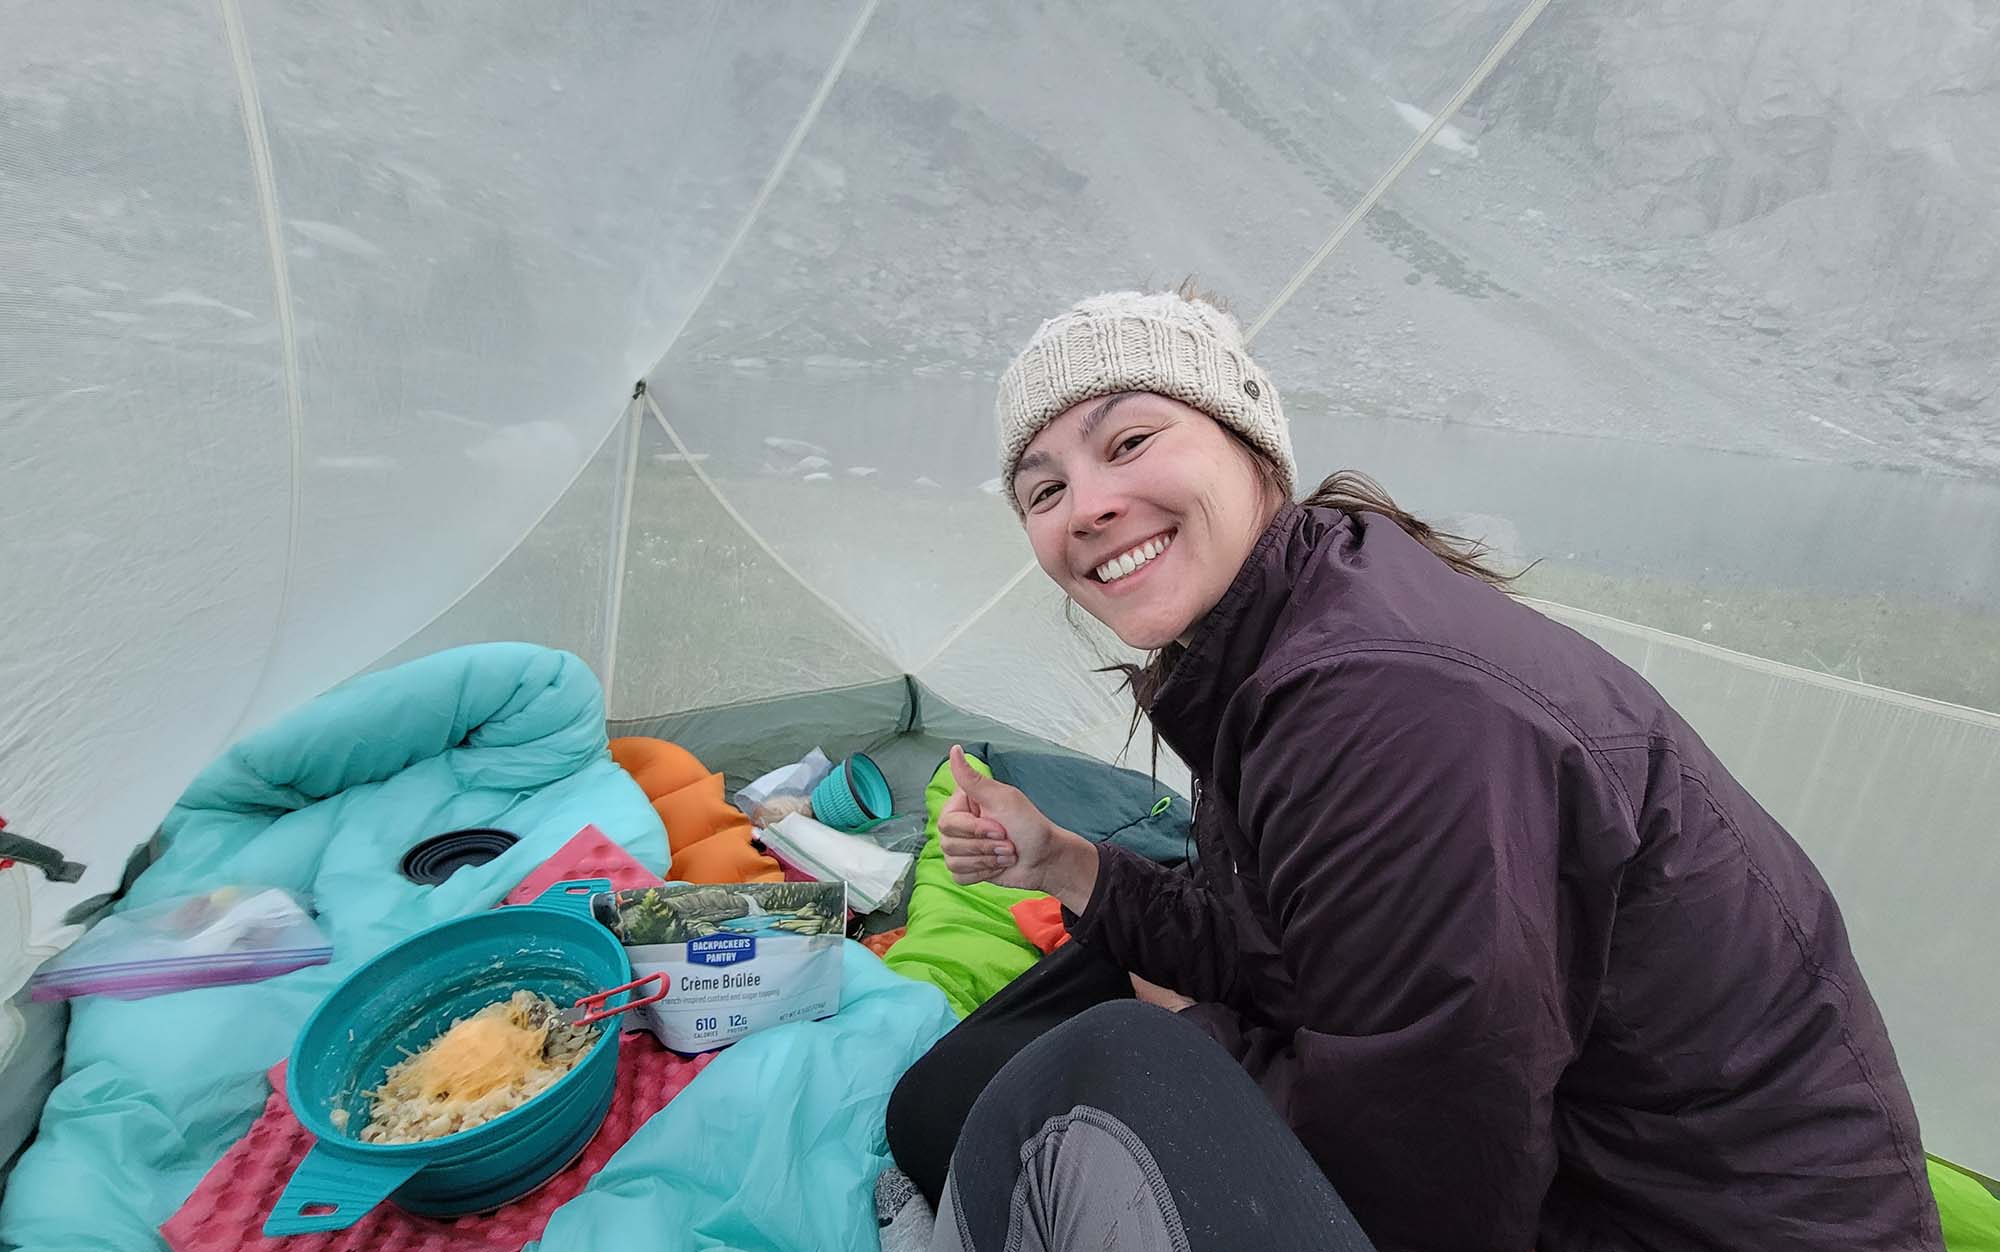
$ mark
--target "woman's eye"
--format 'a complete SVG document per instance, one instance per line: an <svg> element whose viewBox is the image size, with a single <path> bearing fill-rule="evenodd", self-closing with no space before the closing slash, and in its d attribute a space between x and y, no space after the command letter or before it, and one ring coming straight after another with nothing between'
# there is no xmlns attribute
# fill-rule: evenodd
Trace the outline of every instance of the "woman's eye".
<svg viewBox="0 0 2000 1252"><path fill-rule="evenodd" d="M1029 504L1030 508L1036 507L1053 497L1056 492L1060 490L1060 484L1046 484L1032 492Z"/></svg>
<svg viewBox="0 0 2000 1252"><path fill-rule="evenodd" d="M1121 441L1117 446L1117 451L1121 454L1129 452L1145 442L1150 437L1150 433L1142 433L1129 436Z"/></svg>

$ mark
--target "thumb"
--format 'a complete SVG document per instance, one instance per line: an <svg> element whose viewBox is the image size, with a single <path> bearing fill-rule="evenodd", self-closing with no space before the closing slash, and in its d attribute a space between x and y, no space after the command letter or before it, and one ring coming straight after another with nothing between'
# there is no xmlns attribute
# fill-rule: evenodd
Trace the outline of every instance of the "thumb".
<svg viewBox="0 0 2000 1252"><path fill-rule="evenodd" d="M990 780L971 767L961 746L954 744L949 753L951 772L960 792L975 800L989 793Z"/></svg>

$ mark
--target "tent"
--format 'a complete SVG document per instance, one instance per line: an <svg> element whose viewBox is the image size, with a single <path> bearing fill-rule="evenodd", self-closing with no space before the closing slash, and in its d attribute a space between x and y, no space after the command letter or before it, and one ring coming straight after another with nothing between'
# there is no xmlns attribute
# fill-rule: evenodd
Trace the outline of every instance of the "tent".
<svg viewBox="0 0 2000 1252"><path fill-rule="evenodd" d="M1981 990L1995 951L2000 741L2000 28L1981 4L1844 0L1339 0L595 5L77 2L12 10L0 50L0 818L84 868L64 883L23 860L0 873L0 994L72 939L199 767L243 734L355 674L464 641L517 638L572 650L597 672L615 729L667 733L740 774L803 751L978 732L1118 758L1130 707L1098 670L1116 643L1065 618L993 481L992 381L1036 323L1082 293L1197 278L1230 299L1287 399L1303 474L1366 469L1411 507L1537 566L1522 585L1538 604L1646 673L1809 849L1838 892L1936 1154L2000 1174L2000 999ZM60 1054L60 1011L15 999L0 1010L0 1157L27 1136Z"/></svg>

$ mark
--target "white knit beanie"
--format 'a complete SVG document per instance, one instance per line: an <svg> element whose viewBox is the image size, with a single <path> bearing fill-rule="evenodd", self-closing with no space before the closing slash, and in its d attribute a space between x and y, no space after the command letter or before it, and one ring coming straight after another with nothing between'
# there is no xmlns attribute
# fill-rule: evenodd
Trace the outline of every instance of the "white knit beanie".
<svg viewBox="0 0 2000 1252"><path fill-rule="evenodd" d="M1000 433L1002 490L1019 513L1021 508L1011 486L1015 467L1030 442L1053 419L1084 400L1124 392L1151 392L1186 403L1232 429L1276 465L1286 496L1295 494L1296 470L1287 424L1276 388L1249 357L1236 319L1208 303L1172 292L1146 293L1127 291L1092 296L1044 323L1001 377L996 408Z"/></svg>

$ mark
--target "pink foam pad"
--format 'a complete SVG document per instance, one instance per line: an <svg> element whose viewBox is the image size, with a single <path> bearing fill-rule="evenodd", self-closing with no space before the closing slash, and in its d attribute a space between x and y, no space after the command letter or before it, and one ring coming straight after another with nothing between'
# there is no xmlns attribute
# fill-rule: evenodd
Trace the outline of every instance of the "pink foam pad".
<svg viewBox="0 0 2000 1252"><path fill-rule="evenodd" d="M584 827L567 843L525 878L504 899L504 904L513 905L531 901L559 881L604 877L610 879L616 891L663 885L663 880L644 866L592 824Z"/></svg>
<svg viewBox="0 0 2000 1252"><path fill-rule="evenodd" d="M261 1228L294 1170L315 1141L290 1112L284 1094L282 1061L269 1072L273 1090L259 1119L208 1173L181 1209L160 1228L173 1252L513 1252L541 1235L555 1210L579 1194L587 1182L644 1123L684 1089L718 1052L685 1059L661 1048L649 1035L626 1035L621 1043L614 1099L597 1133L578 1160L529 1195L490 1213L447 1220L413 1216L385 1202L343 1232L264 1238Z"/></svg>

